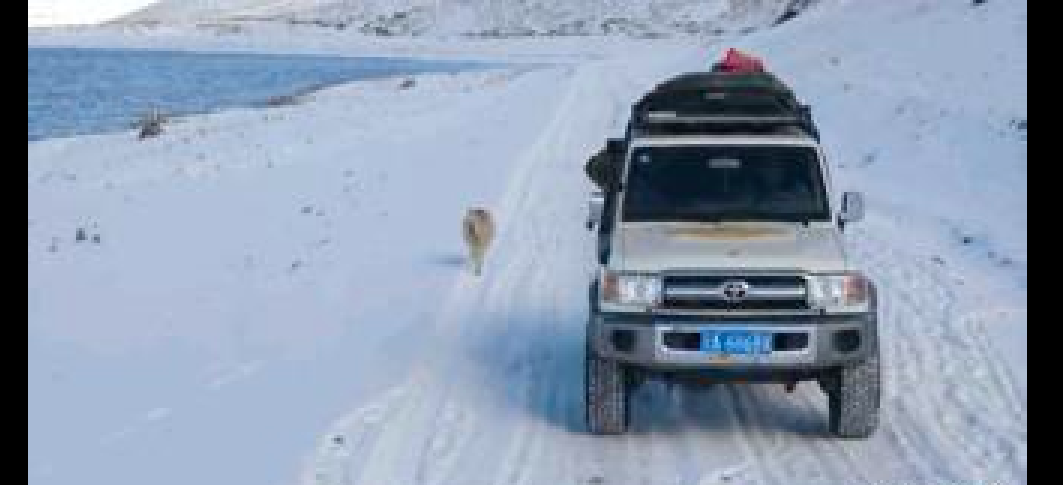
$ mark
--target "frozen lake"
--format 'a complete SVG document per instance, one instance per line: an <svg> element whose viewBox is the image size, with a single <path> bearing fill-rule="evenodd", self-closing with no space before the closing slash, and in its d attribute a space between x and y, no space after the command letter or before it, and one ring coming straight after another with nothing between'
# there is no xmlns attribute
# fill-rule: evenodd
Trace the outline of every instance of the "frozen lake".
<svg viewBox="0 0 1063 485"><path fill-rule="evenodd" d="M429 72L455 72L485 66L479 63L433 61L387 58L355 58L297 55L281 55L112 49L47 48L28 48L28 137L29 141L127 129L142 115L155 108L169 114L205 113L222 109L260 104L273 97L300 93L327 85L362 79Z"/></svg>

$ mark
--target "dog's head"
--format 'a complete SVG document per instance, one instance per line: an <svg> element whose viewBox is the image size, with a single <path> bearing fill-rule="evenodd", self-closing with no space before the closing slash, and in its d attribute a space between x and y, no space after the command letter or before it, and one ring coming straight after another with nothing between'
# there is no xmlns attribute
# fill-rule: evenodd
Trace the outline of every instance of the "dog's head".
<svg viewBox="0 0 1063 485"><path fill-rule="evenodd" d="M483 208L469 208L467 214L469 217L476 218L486 219L490 217L490 214L488 210Z"/></svg>

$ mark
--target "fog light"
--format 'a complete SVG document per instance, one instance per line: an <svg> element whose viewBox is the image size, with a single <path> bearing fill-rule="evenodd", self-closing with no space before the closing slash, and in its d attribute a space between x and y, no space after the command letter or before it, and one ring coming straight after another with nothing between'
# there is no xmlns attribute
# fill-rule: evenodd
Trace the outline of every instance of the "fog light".
<svg viewBox="0 0 1063 485"><path fill-rule="evenodd" d="M611 342L614 349L621 352L631 352L634 348L635 341L636 339L634 331L627 329L620 329L611 331Z"/></svg>
<svg viewBox="0 0 1063 485"><path fill-rule="evenodd" d="M859 330L853 329L836 331L833 336L835 349L840 352L848 353L856 350L860 347L860 343L861 338Z"/></svg>
<svg viewBox="0 0 1063 485"><path fill-rule="evenodd" d="M798 351L807 348L808 344L808 333L802 332L791 333L789 332L774 333L772 349L776 351Z"/></svg>

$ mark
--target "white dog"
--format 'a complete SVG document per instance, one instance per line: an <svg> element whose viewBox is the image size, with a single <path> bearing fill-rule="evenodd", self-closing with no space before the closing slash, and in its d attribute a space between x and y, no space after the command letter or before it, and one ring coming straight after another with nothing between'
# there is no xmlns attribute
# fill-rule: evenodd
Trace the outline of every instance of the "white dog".
<svg viewBox="0 0 1063 485"><path fill-rule="evenodd" d="M493 239L495 230L491 214L487 209L479 208L472 208L467 211L463 221L463 235L468 248L470 257L469 261L475 274L480 275L487 250Z"/></svg>

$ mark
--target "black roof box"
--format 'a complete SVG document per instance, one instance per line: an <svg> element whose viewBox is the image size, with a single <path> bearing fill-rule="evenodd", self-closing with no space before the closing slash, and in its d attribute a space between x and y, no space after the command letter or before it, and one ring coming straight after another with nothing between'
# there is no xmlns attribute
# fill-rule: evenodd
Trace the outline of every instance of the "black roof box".
<svg viewBox="0 0 1063 485"><path fill-rule="evenodd" d="M707 72L680 75L659 84L634 105L629 129L649 134L690 133L717 133L777 131L782 128L797 128L816 138L818 133L811 119L809 108L798 101L791 90L776 77L768 72L742 73Z"/></svg>
<svg viewBox="0 0 1063 485"><path fill-rule="evenodd" d="M769 72L764 71L756 72L734 73L714 71L712 72L696 72L681 74L658 84L649 95L659 92L692 89L722 89L726 90L741 89L756 89L773 91L793 96L791 90L776 76Z"/></svg>

